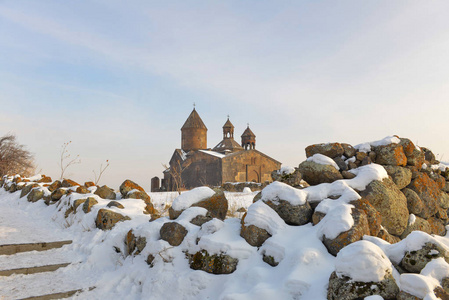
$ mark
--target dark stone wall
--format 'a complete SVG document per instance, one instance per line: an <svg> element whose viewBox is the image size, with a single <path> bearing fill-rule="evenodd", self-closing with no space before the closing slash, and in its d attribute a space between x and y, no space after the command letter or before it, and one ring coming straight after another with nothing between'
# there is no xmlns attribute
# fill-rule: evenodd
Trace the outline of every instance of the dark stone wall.
<svg viewBox="0 0 449 300"><path fill-rule="evenodd" d="M222 166L220 158L200 152L196 152L188 157L184 163L183 162L184 169L182 173L183 182L186 188L189 189L196 187L205 185L210 186L220 186L222 182L221 173Z"/></svg>

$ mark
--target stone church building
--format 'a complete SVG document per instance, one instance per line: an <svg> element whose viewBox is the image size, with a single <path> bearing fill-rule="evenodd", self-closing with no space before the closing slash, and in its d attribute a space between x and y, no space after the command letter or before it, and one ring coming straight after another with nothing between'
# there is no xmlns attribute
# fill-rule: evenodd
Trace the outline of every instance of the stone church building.
<svg viewBox="0 0 449 300"><path fill-rule="evenodd" d="M271 171L280 169L281 163L254 148L256 144L255 135L248 126L241 136L241 145L234 140L234 127L228 118L223 127L223 140L212 149L207 147L207 128L197 112L194 108L181 129L181 149L176 149L170 159L168 168L164 172L163 186L167 190L188 189L204 185L211 186L220 186L224 183L229 182L252 182L261 183L267 181L272 181L271 176Z"/></svg>

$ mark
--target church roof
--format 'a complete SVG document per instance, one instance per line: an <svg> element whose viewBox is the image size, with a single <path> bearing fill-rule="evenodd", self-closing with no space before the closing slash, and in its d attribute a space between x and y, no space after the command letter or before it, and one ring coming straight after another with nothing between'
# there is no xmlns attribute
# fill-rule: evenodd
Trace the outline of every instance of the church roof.
<svg viewBox="0 0 449 300"><path fill-rule="evenodd" d="M207 131L207 128L203 122L199 115L194 108L193 110L185 122L181 129L191 128L195 128L206 129Z"/></svg>
<svg viewBox="0 0 449 300"><path fill-rule="evenodd" d="M226 122L223 126L223 128L234 128L234 125L230 122L229 117Z"/></svg>
<svg viewBox="0 0 449 300"><path fill-rule="evenodd" d="M226 150L228 150L232 152L243 150L243 149L234 139L230 138L224 138L220 143L215 146L212 150L218 152L223 152Z"/></svg>
<svg viewBox="0 0 449 300"><path fill-rule="evenodd" d="M254 137L255 137L255 135L248 126L247 128L243 133L241 137L249 136Z"/></svg>

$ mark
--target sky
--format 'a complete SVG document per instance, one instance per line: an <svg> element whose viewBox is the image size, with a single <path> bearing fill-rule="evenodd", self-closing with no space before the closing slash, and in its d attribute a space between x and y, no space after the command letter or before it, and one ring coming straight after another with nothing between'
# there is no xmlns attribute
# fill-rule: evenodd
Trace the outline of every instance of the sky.
<svg viewBox="0 0 449 300"><path fill-rule="evenodd" d="M81 163L70 167L67 172L68 177L80 182L92 180L107 159L111 163L99 183L116 188L127 178L149 189L152 176L162 177L163 164L167 164L175 148L180 148L181 138L180 129L193 108L193 103L208 129L208 147L214 147L222 138L222 127L229 114L238 143L247 123L256 135L256 148L288 166L296 166L305 159L305 146L327 142L345 142L353 145L394 135L410 138L416 144L430 148L442 161L449 160L449 140L447 134L449 103L449 1L389 1L197 1L39 0L0 0L0 136L12 132L35 156L37 171L58 179L61 173L58 164L63 143L71 141L68 149L72 156L80 155Z"/></svg>

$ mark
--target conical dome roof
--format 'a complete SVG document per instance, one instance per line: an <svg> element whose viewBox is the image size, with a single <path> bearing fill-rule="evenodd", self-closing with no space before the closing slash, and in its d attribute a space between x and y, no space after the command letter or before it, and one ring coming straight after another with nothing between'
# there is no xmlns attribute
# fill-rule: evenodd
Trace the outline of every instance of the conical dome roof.
<svg viewBox="0 0 449 300"><path fill-rule="evenodd" d="M185 122L181 129L194 128L206 129L207 131L207 128L203 122L199 115L194 108L193 110Z"/></svg>
<svg viewBox="0 0 449 300"><path fill-rule="evenodd" d="M234 128L234 126L229 119L229 117L226 122L223 126L223 128Z"/></svg>
<svg viewBox="0 0 449 300"><path fill-rule="evenodd" d="M255 137L255 135L248 126L246 130L245 130L241 136L242 137Z"/></svg>

